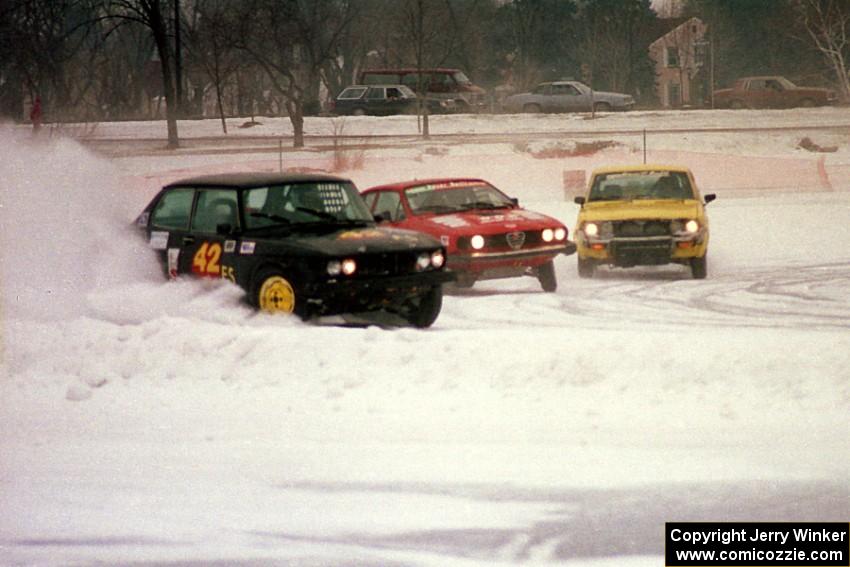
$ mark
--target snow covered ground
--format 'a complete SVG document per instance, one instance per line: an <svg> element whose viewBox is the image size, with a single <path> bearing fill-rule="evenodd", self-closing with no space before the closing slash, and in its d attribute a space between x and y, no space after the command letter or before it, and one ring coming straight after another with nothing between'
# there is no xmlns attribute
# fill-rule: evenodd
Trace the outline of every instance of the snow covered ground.
<svg viewBox="0 0 850 567"><path fill-rule="evenodd" d="M665 520L846 520L850 515L850 186L843 176L850 161L846 108L791 112L628 113L588 120L577 116L436 117L433 132L448 134L563 132L563 139L532 136L515 143L439 139L350 151L364 166L347 172L361 188L394 180L439 175L482 175L529 207L562 219L572 228L578 210L564 192L563 172L643 157L639 137L611 132L680 128L783 127L788 131L654 134L649 158L691 164L719 199L708 207L712 231L709 279L695 282L681 267L611 270L590 281L577 279L574 256L557 259L558 293L542 294L535 279L480 283L468 292L448 296L436 325L427 331L311 324L257 314L242 305L239 290L217 282L160 282L148 251L126 233L127 224L163 182L190 173L244 169L277 170L280 157L265 150L227 152L228 141L167 153L155 148L141 155L129 141L165 135L162 123L99 124L93 136L118 140L107 159L66 138L33 141L22 127L0 129L0 276L2 280L0 403L0 565L121 565L452 566L502 565L653 566L661 565ZM541 159L534 152L575 147L570 132L596 130L620 145L588 157ZM410 117L349 119L344 126L352 135L416 133ZM284 167L328 168L333 155L312 148L284 154ZM216 135L217 121L180 123L186 138ZM836 153L811 154L795 147L803 134L821 145L839 145ZM251 135L286 136L286 122L266 119ZM332 130L332 119L310 119L307 133Z"/></svg>

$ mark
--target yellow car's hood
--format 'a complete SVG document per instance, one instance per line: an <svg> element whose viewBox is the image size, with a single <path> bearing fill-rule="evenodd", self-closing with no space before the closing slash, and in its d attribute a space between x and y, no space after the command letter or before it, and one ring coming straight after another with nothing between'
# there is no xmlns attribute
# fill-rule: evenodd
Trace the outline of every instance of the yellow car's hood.
<svg viewBox="0 0 850 567"><path fill-rule="evenodd" d="M643 199L628 201L598 201L585 204L579 214L581 221L610 221L633 220L668 219L698 218L700 214L700 203L695 200L668 200Z"/></svg>

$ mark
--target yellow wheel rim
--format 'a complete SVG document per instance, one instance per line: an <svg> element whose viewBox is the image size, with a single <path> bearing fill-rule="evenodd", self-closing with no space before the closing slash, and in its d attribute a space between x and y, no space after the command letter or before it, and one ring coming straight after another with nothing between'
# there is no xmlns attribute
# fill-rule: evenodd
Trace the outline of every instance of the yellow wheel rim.
<svg viewBox="0 0 850 567"><path fill-rule="evenodd" d="M273 276L266 279L261 286L259 293L259 306L262 311L273 313L293 313L295 306L295 293L290 283L284 278L280 276Z"/></svg>

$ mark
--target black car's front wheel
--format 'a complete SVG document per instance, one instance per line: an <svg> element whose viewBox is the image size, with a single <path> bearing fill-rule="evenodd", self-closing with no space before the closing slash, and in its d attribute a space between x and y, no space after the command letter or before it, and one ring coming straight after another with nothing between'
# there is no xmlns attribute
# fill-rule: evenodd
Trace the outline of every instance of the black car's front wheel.
<svg viewBox="0 0 850 567"><path fill-rule="evenodd" d="M278 269L269 269L261 271L254 279L250 296L251 303L261 311L272 314L295 314L302 318L307 318L306 303L297 293L291 279Z"/></svg>
<svg viewBox="0 0 850 567"><path fill-rule="evenodd" d="M426 328L431 326L436 320L441 310L443 293L441 285L436 285L417 297L411 300L404 308L400 315L412 325L418 328Z"/></svg>

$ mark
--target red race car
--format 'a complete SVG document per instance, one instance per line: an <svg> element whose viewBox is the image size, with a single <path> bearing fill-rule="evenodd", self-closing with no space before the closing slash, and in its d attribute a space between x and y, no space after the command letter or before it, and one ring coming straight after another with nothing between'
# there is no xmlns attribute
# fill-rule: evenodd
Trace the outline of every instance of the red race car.
<svg viewBox="0 0 850 567"><path fill-rule="evenodd" d="M456 272L458 287L471 287L477 280L503 278L528 275L538 278L544 291L553 292L558 287L552 260L559 254L569 255L575 252L576 245L567 239L568 231L564 224L548 216L521 208L517 200L509 197L484 180L471 178L450 178L409 181L374 187L363 192L366 203L377 220L399 227L424 232L440 239L448 254L448 268Z"/></svg>

